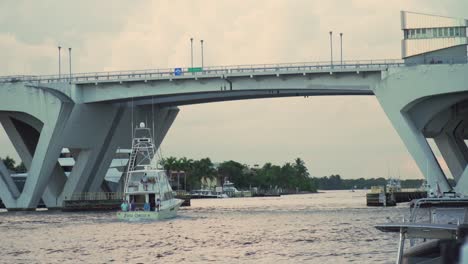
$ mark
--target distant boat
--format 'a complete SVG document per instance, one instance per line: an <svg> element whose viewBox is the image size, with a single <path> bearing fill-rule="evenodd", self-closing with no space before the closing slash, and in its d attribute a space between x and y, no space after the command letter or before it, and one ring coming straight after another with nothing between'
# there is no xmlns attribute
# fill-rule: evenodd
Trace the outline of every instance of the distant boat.
<svg viewBox="0 0 468 264"><path fill-rule="evenodd" d="M167 177L165 170L157 168L154 154L156 150L153 141L150 128L145 128L145 124L141 123L139 128L135 129L132 141L132 149L128 163L128 167L125 180L124 194L125 196L122 205L122 211L117 213L117 218L121 220L155 220L175 217L179 208L183 201L179 199L174 198L174 194Z"/></svg>
<svg viewBox="0 0 468 264"><path fill-rule="evenodd" d="M392 178L390 178L387 180L386 191L390 193L396 192L400 192L401 190L401 181L398 179Z"/></svg>
<svg viewBox="0 0 468 264"><path fill-rule="evenodd" d="M227 180L226 180L223 185L223 193L230 197L250 197L252 196L252 192L250 191L240 191L233 185L235 184L231 182Z"/></svg>
<svg viewBox="0 0 468 264"><path fill-rule="evenodd" d="M192 190L190 193L191 200L192 199L204 199L209 198L213 199L218 198L229 198L229 196L222 192L218 192L210 190L201 189L199 190Z"/></svg>

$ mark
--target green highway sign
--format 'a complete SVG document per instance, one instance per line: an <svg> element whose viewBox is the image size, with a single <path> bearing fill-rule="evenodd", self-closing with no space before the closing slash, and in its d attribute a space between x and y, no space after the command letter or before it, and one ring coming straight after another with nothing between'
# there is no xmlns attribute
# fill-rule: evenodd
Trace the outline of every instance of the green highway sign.
<svg viewBox="0 0 468 264"><path fill-rule="evenodd" d="M188 72L193 72L191 73L196 72L202 72L203 70L203 68L201 67L195 67L191 68L188 68Z"/></svg>

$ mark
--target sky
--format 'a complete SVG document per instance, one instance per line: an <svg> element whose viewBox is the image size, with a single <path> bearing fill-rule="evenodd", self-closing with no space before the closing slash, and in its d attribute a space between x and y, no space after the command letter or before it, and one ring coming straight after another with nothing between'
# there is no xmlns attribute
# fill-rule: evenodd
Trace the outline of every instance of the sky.
<svg viewBox="0 0 468 264"><path fill-rule="evenodd" d="M108 1L18 1L0 1L0 75L37 74L58 74L58 46L72 49L72 71L78 72L185 67L190 65L190 37L194 38L194 64L200 65L200 40L204 39L204 61L206 66L296 62L328 61L330 56L329 31L333 31L333 51L336 59L339 55L339 33L343 33L343 60L388 59L401 59L401 46L400 11L405 10L457 17L468 18L468 0L394 0L390 1L372 0L278 0L232 1L228 0ZM305 161L312 176L339 174L344 178L381 177L422 178L421 173L374 96L320 96L305 98L262 99L183 106L162 145L163 156L184 156L195 159L209 157L215 162L234 160L250 165L268 163L283 164L299 157ZM4 131L0 127L0 156L9 155L19 159ZM68 54L62 53L62 71L68 71ZM443 169L447 170L446 165L442 162Z"/></svg>

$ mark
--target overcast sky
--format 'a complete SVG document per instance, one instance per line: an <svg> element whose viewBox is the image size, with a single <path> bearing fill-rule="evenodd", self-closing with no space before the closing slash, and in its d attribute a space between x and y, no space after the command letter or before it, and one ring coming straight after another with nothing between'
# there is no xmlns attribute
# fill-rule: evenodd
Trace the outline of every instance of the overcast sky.
<svg viewBox="0 0 468 264"><path fill-rule="evenodd" d="M224 0L202 1L114 1L0 1L0 75L27 74L54 74L58 72L57 46L72 47L74 72L82 72L177 67L190 65L190 37L195 37L195 64L200 64L200 38L205 41L205 65L222 65L317 61L329 59L329 30L334 32L334 55L339 55L339 32L344 32L343 45L344 60L400 58L402 33L400 27L400 10L405 10L468 18L468 0L421 0L417 1L401 0L338 0L230 1ZM251 100L183 106L162 146L163 154L196 158L209 157L216 162L233 159L250 165L270 162L281 164L297 157L304 159L312 175L323 176L337 173L346 178L390 176L405 178L421 178L421 174L375 98L371 96L349 96L345 97L315 97ZM18 158L4 132L0 127L0 156L11 155ZM68 65L67 56L63 56L63 64Z"/></svg>

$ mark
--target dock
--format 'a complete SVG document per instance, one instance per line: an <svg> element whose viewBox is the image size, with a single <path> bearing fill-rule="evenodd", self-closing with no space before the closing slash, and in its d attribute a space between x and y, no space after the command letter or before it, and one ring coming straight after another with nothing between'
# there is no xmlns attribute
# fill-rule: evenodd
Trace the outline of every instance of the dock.
<svg viewBox="0 0 468 264"><path fill-rule="evenodd" d="M66 197L63 203L62 211L115 211L120 210L120 206L122 202L123 193L113 192L87 192L83 193L75 193L70 197Z"/></svg>
<svg viewBox="0 0 468 264"><path fill-rule="evenodd" d="M409 202L415 199L427 198L427 192L419 190L403 190L401 191L389 192L385 192L385 204L384 201L384 192L370 192L366 194L366 200L367 206L396 206L398 203Z"/></svg>

